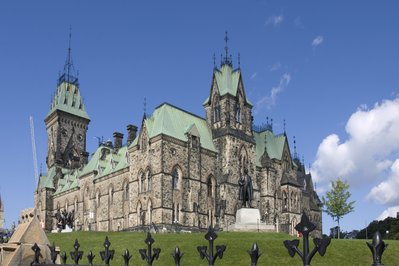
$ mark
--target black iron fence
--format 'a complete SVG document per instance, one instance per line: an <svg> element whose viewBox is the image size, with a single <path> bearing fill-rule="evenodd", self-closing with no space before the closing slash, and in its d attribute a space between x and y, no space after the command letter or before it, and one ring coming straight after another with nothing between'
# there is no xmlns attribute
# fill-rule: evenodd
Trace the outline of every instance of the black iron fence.
<svg viewBox="0 0 399 266"><path fill-rule="evenodd" d="M303 250L298 247L300 242L298 239L290 240L285 240L283 243L287 249L289 256L294 257L296 253L301 259L304 266L309 266L314 256L317 252L320 256L324 256L331 241L331 239L325 235L320 238L313 238L314 248L310 251L309 242L309 234L316 228L315 224L311 222L306 214L304 213L295 228L303 236ZM74 251L70 252L69 256L64 252L57 252L55 245L49 246L52 264L39 263L42 257L41 250L37 244L33 244L34 259L31 263L32 266L63 265L63 266L74 265L94 265L93 260L96 255L89 251L87 255L87 264L81 264L83 259L83 251L79 251L80 245L77 239L74 245ZM209 227L205 237L209 245L199 246L197 248L201 259L206 259L209 266L214 266L218 260L223 259L224 252L227 248L226 245L215 245L215 241L218 236L213 228ZM142 260L146 261L148 266L156 264L161 252L161 248L153 248L154 240L151 234L147 232L147 237L145 240L146 248L138 250ZM387 247L382 238L379 232L376 232L371 243L366 243L372 252L373 262L372 266L378 266L383 265L381 262L383 252ZM101 265L109 266L114 257L115 251L110 249L111 243L107 236L103 244L104 248L99 254L103 264ZM251 266L256 266L261 255L259 248L256 242L252 246L248 252L249 256L248 261ZM172 252L171 256L176 266L180 266L183 254L177 246ZM128 266L132 256L127 248L123 253L124 266ZM62 264L55 264L59 256Z"/></svg>

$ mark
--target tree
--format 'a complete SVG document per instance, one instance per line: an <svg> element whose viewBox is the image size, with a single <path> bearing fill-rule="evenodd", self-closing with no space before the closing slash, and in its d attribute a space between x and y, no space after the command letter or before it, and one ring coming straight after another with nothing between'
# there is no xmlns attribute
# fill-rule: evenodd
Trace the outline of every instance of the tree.
<svg viewBox="0 0 399 266"><path fill-rule="evenodd" d="M345 215L353 211L354 210L354 206L355 201L349 202L348 204L348 200L351 196L351 193L349 191L349 184L346 182L339 179L331 182L331 190L326 193L326 197L323 196L322 199L324 207L323 211L333 218L334 221L337 221L338 225L338 240L340 237L340 233L339 235L340 227L340 219Z"/></svg>

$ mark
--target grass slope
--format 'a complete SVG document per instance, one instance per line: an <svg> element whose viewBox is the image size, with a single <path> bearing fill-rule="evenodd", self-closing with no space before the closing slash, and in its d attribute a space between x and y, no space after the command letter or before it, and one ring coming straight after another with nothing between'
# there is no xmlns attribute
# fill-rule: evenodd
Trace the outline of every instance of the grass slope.
<svg viewBox="0 0 399 266"><path fill-rule="evenodd" d="M289 240L293 238L287 234L271 233L255 233L221 232L216 240L215 245L226 245L227 247L222 260L217 259L215 265L250 265L250 258L247 252L254 242L258 243L262 255L259 259L258 265L303 265L297 253L292 259L283 245L283 240ZM87 254L90 249L96 256L94 261L95 265L103 265L98 251L104 250L103 244L106 235L111 243L110 249L115 249L115 255L110 265L123 265L122 255L125 249L129 250L132 257L129 265L147 265L141 258L137 250L146 248L144 241L147 233L119 232L72 232L74 233L48 234L49 241L68 253L68 263L72 263L69 254L73 249L74 240L78 239L81 246L80 250L84 251L82 264L87 263ZM155 241L153 248L161 248L160 256L158 261L154 261L154 265L175 265L171 254L177 245L184 254L181 261L181 265L208 265L205 259L201 261L196 246L203 245L209 246L203 234L156 234L152 235ZM371 253L364 240L337 240L333 239L324 258L317 253L313 259L312 265L372 265ZM383 265L399 265L399 241L392 240L384 241L390 245L383 255ZM300 245L302 249L302 238Z"/></svg>

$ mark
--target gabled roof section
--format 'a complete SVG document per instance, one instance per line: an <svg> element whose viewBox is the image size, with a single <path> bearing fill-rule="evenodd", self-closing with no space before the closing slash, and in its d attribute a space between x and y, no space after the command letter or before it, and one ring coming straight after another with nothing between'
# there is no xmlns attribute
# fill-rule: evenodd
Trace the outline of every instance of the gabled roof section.
<svg viewBox="0 0 399 266"><path fill-rule="evenodd" d="M87 113L83 102L83 98L81 97L79 88L78 83L74 82L69 82L64 79L59 84L57 88L56 93L52 102L49 113L48 112L47 117L48 117L57 110L63 111L86 119L91 120L90 119Z"/></svg>
<svg viewBox="0 0 399 266"><path fill-rule="evenodd" d="M265 144L268 155L270 159L276 159L281 160L286 140L286 136L284 134L278 135L274 135L273 131L267 130L260 132L253 131L254 136L256 144L256 165L260 167L261 165L261 157L264 153L265 149Z"/></svg>
<svg viewBox="0 0 399 266"><path fill-rule="evenodd" d="M289 185L297 187L298 187L302 186L299 184L297 180L296 180L292 177L288 176L284 174L283 175L283 176L281 180L280 185Z"/></svg>
<svg viewBox="0 0 399 266"><path fill-rule="evenodd" d="M63 168L61 169L63 177L58 180L58 185L54 195L56 195L73 189L79 187L79 179L85 175L91 173L95 173L93 180L103 177L123 169L129 167L127 150L127 146L124 146L116 150L110 147L101 145L95 152L86 166L81 169L69 169ZM46 175L42 175L39 180L39 188L49 188L54 189L54 179L56 175L56 167L51 167Z"/></svg>
<svg viewBox="0 0 399 266"><path fill-rule="evenodd" d="M198 131L201 147L209 150L217 153L217 151L213 143L212 135L211 131L208 127L206 120L198 116L167 103L164 103L157 107L151 117L145 119L144 121L148 134L149 139L162 134L176 138L183 141L187 141L187 133ZM133 143L137 144L137 140Z"/></svg>
<svg viewBox="0 0 399 266"><path fill-rule="evenodd" d="M218 87L221 96L228 94L235 96L237 95L238 85L240 79L241 73L239 69L235 70L229 65L227 64L223 64L220 69L215 69L214 74Z"/></svg>
<svg viewBox="0 0 399 266"><path fill-rule="evenodd" d="M223 64L220 68L220 69L215 68L214 70L213 77L214 81L216 81L217 87L219 91L219 95L222 96L229 94L235 97L237 96L239 84L242 82L241 71L239 68L234 70L230 64ZM247 104L248 104L252 106L254 105L244 96ZM205 100L204 104L205 104L210 100L209 97Z"/></svg>

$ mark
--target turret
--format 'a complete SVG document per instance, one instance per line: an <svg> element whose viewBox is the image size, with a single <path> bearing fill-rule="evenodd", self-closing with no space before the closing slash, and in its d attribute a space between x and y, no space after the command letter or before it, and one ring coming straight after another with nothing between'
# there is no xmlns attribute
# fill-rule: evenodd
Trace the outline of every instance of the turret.
<svg viewBox="0 0 399 266"><path fill-rule="evenodd" d="M69 42L68 53L63 73L58 79L56 92L51 105L50 110L45 119L48 136L48 144L47 167L59 166L72 169L82 167L84 163L87 163L86 140L86 134L90 120L85 108L80 92L78 76L74 69L71 54L71 47Z"/></svg>

